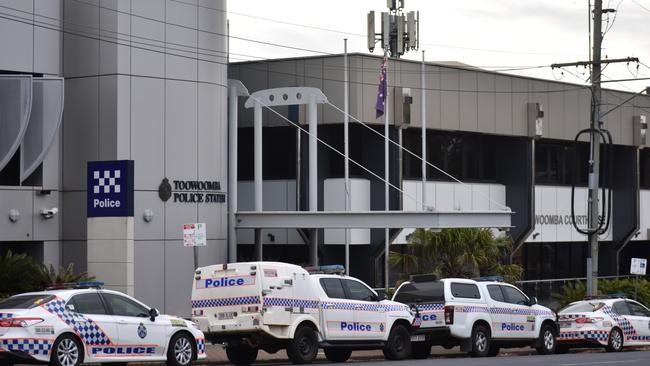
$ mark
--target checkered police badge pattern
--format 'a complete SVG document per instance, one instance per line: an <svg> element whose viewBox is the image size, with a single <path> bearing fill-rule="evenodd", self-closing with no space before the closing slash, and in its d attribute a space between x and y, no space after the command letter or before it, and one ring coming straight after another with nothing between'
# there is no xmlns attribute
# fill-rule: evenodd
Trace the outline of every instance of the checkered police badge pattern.
<svg viewBox="0 0 650 366"><path fill-rule="evenodd" d="M89 345L107 345L111 344L110 339L96 323L92 320L87 318L83 315L78 313L69 311L65 309L65 301L59 298L57 298L41 306L51 313L56 315L69 326L74 329L81 338L84 344Z"/></svg>
<svg viewBox="0 0 650 366"><path fill-rule="evenodd" d="M13 314L9 313L0 313L0 319L5 319L12 318L13 316Z"/></svg>
<svg viewBox="0 0 650 366"><path fill-rule="evenodd" d="M622 330L627 339L630 335L636 335L636 331L631 323L624 317L615 312L613 308L609 306L604 306L602 309L603 313L604 313L612 317L612 318Z"/></svg>
<svg viewBox="0 0 650 366"><path fill-rule="evenodd" d="M205 339L199 338L197 340L196 338L197 346L197 353L200 354L204 354L205 352Z"/></svg>
<svg viewBox="0 0 650 366"><path fill-rule="evenodd" d="M14 339L0 339L0 348L9 351L21 351L27 353L31 355L35 355L47 356L52 348L52 340L42 339L20 338Z"/></svg>
<svg viewBox="0 0 650 366"><path fill-rule="evenodd" d="M93 193L98 194L102 193L106 194L113 193L121 193L121 187L118 181L121 177L120 170L104 170L102 171L94 171L93 174L94 183L93 186Z"/></svg>
<svg viewBox="0 0 650 366"><path fill-rule="evenodd" d="M419 311L423 311L440 310L440 311L444 310L444 303L430 303L428 304L417 304L416 306Z"/></svg>

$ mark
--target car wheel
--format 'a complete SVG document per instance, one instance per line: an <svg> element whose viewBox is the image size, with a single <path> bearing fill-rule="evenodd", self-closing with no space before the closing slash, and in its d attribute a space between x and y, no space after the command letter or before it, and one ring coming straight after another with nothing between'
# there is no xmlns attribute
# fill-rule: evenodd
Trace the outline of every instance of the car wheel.
<svg viewBox="0 0 650 366"><path fill-rule="evenodd" d="M471 336L471 351L469 352L470 356L475 357L484 357L488 355L490 348L490 331L483 325L479 324L474 326Z"/></svg>
<svg viewBox="0 0 650 366"><path fill-rule="evenodd" d="M243 344L238 346L232 346L226 347L226 352L228 359L233 365L238 366L248 366L255 362L258 354L258 349Z"/></svg>
<svg viewBox="0 0 650 366"><path fill-rule="evenodd" d="M487 356L490 357L496 357L499 353L501 348L493 345L491 345L488 352Z"/></svg>
<svg viewBox="0 0 650 366"><path fill-rule="evenodd" d="M352 351L347 349L339 349L327 348L323 350L326 357L330 362L334 362L338 363L341 362L345 362L350 358Z"/></svg>
<svg viewBox="0 0 650 366"><path fill-rule="evenodd" d="M622 332L617 328L615 328L610 332L608 344L605 349L609 352L619 352L622 350L623 346L623 337Z"/></svg>
<svg viewBox="0 0 650 366"><path fill-rule="evenodd" d="M571 348L565 345L557 345L555 349L555 354L567 354L569 350Z"/></svg>
<svg viewBox="0 0 650 366"><path fill-rule="evenodd" d="M547 325L542 326L539 337L540 337L538 341L539 343L538 347L536 347L537 352L542 355L547 355L555 353L556 343L556 334L555 329L551 326L547 324Z"/></svg>
<svg viewBox="0 0 650 366"><path fill-rule="evenodd" d="M383 349L383 353L386 359L391 360L403 360L411 355L411 351L410 332L404 325L396 324L392 328L389 334L388 340L386 345Z"/></svg>
<svg viewBox="0 0 650 366"><path fill-rule="evenodd" d="M186 366L190 365L192 361L196 359L196 348L193 341L190 336L184 333L178 333L172 337L167 353L167 366Z"/></svg>
<svg viewBox="0 0 650 366"><path fill-rule="evenodd" d="M315 359L319 347L317 334L313 329L307 326L299 326L294 335L294 337L290 342L286 349L289 359L295 364L309 364Z"/></svg>
<svg viewBox="0 0 650 366"><path fill-rule="evenodd" d="M417 359L425 359L429 357L431 350L431 345L425 342L414 342L416 343L411 343L412 351L412 358Z"/></svg>
<svg viewBox="0 0 650 366"><path fill-rule="evenodd" d="M83 349L79 341L73 336L69 334L63 334L55 341L52 349L50 365L55 366L79 366L83 359Z"/></svg>

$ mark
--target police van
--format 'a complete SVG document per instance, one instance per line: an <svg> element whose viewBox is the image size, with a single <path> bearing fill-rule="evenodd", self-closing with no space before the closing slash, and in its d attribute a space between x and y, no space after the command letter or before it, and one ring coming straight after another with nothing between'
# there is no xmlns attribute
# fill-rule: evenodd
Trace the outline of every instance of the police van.
<svg viewBox="0 0 650 366"><path fill-rule="evenodd" d="M415 276L408 282L403 283L395 292L393 300L414 306L418 309L415 322L421 327L411 336L413 358L427 358L433 345L441 345L448 349L459 345L462 351L467 352L472 356L496 356L501 348L529 346L535 347L540 354L554 354L557 333L555 313L546 307L537 304L536 299L527 297L517 287L498 281L480 281L452 278L439 280L433 276Z"/></svg>
<svg viewBox="0 0 650 366"><path fill-rule="evenodd" d="M248 365L255 361L259 349L272 353L285 348L291 361L297 364L313 362L319 348L323 348L326 358L333 362L344 362L350 357L352 350L369 349L382 349L387 359L403 359L410 356L411 325L415 315L408 306L388 300L383 296L379 295L360 280L342 274L345 270L340 266L328 266L305 268L292 264L273 262L250 262L244 263L221 264L198 268L195 273L192 295L193 320L205 334L207 341L225 346L228 358L234 365Z"/></svg>

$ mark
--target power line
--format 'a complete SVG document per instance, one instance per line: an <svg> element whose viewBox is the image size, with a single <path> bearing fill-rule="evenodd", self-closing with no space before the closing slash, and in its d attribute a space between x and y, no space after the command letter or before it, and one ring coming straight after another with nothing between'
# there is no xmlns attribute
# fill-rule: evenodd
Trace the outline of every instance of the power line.
<svg viewBox="0 0 650 366"><path fill-rule="evenodd" d="M298 27L323 31L345 35L366 38L368 35L357 33L337 30L329 28L319 27L269 18L234 12L202 5L198 5L200 8L204 8L229 14L235 15L282 24ZM520 51L496 49L492 49L472 47L458 46L443 44L420 42L421 45L442 48L456 49L470 51L494 53L519 54L532 55L555 56L579 56L576 54L548 53L530 51ZM192 6L198 6L194 4L179 0L172 0L172 1Z"/></svg>

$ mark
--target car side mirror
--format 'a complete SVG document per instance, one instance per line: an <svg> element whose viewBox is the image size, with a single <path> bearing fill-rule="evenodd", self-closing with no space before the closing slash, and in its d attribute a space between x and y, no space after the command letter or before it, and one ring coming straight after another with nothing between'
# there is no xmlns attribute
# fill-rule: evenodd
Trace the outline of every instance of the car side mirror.
<svg viewBox="0 0 650 366"><path fill-rule="evenodd" d="M152 307L149 311L149 316L151 321L155 321L155 318L160 315L159 311L157 309L153 308Z"/></svg>
<svg viewBox="0 0 650 366"><path fill-rule="evenodd" d="M379 293L376 298L377 298L377 301L381 301L389 299L388 298L388 297L385 293L381 292L383 293Z"/></svg>
<svg viewBox="0 0 650 366"><path fill-rule="evenodd" d="M532 306L538 303L537 298L533 296L534 297L530 297L528 303L529 306Z"/></svg>

